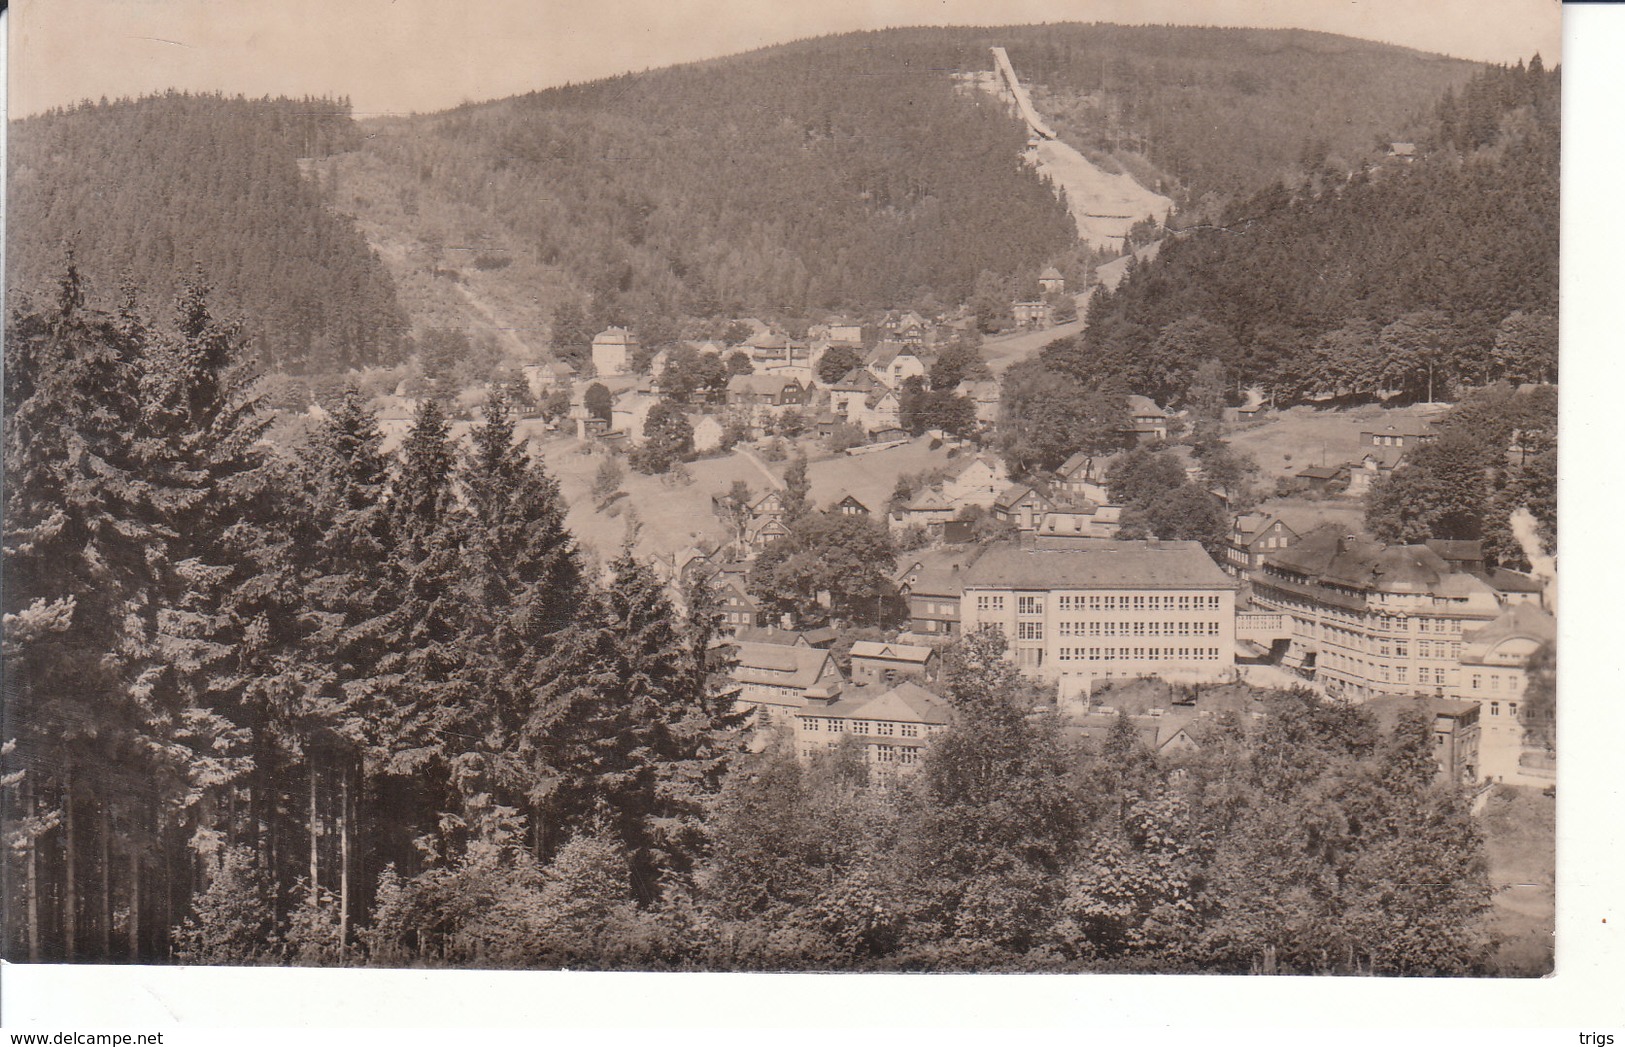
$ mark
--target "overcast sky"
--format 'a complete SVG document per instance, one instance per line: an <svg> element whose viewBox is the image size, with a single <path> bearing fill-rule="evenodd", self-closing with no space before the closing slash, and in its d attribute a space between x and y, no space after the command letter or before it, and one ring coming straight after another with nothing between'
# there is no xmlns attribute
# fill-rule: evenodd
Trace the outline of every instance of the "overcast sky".
<svg viewBox="0 0 1625 1047"><path fill-rule="evenodd" d="M815 0L224 0L17 0L12 5L11 112L19 116L86 98L138 95L168 88L262 95L345 94L360 114L435 110L549 86L732 53L807 36L899 25L939 24L993 25L1065 21L1294 26L1369 38L1477 60L1512 62L1538 51L1553 65L1560 45L1558 0Z"/></svg>

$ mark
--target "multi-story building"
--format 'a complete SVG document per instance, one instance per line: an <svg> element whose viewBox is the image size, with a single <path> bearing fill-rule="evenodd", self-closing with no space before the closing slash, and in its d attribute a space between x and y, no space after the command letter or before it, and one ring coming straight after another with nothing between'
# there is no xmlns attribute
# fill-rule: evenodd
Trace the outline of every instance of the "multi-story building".
<svg viewBox="0 0 1625 1047"><path fill-rule="evenodd" d="M1025 673L1059 682L1063 700L1089 691L1097 680L1151 676L1180 681L1216 681L1234 667L1235 586L1196 541L1114 541L1086 547L1051 549L1002 545L989 548L965 570L960 608L964 631L1000 629L1008 640L1008 654Z"/></svg>
<svg viewBox="0 0 1625 1047"><path fill-rule="evenodd" d="M1515 603L1491 623L1463 633L1464 648L1460 661L1459 697L1479 706L1481 730L1481 771L1485 777L1514 784L1549 785L1553 776L1544 751L1526 744L1526 731L1519 708L1525 701L1530 666L1534 659L1555 640L1555 618L1531 603Z"/></svg>
<svg viewBox="0 0 1625 1047"><path fill-rule="evenodd" d="M739 707L757 710L757 727L767 727L777 723L794 726L794 716L805 706L807 692L821 684L835 686L842 682L842 677L831 651L807 646L738 641L733 644L735 664L731 676L738 689L736 700Z"/></svg>
<svg viewBox="0 0 1625 1047"><path fill-rule="evenodd" d="M591 357L596 374L602 378L630 374L639 346L637 338L624 327L611 326L594 337L591 349Z"/></svg>
<svg viewBox="0 0 1625 1047"><path fill-rule="evenodd" d="M1441 697L1457 694L1464 631L1497 618L1502 610L1494 587L1477 574L1453 571L1442 555L1425 545L1390 546L1346 534L1333 525L1310 532L1289 548L1266 555L1260 569L1252 573L1252 599L1261 610L1281 612L1291 641L1282 661L1322 685L1329 694L1361 701L1383 695L1428 694Z"/></svg>
<svg viewBox="0 0 1625 1047"><path fill-rule="evenodd" d="M917 770L930 739L946 730L951 722L951 707L941 697L910 679L894 685L829 682L807 690L804 706L795 713L798 753L807 760L819 752L834 749L850 738L861 746L872 773L882 782Z"/></svg>

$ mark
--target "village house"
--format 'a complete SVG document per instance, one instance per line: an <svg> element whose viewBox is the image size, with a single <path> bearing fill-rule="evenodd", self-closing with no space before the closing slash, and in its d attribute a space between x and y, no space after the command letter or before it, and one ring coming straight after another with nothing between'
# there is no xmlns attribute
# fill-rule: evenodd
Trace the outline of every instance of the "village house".
<svg viewBox="0 0 1625 1047"><path fill-rule="evenodd" d="M1517 603L1507 609L1492 622L1463 632L1457 698L1477 704L1480 712L1480 771L1485 778L1512 784L1545 786L1552 783L1554 774L1549 757L1540 747L1526 745L1526 731L1520 709L1529 686L1529 670L1534 660L1556 640L1555 617L1531 603Z"/></svg>
<svg viewBox="0 0 1625 1047"><path fill-rule="evenodd" d="M861 424L866 398L873 393L886 387L867 370L855 368L829 387L829 407L833 415L852 424Z"/></svg>
<svg viewBox="0 0 1625 1047"><path fill-rule="evenodd" d="M795 727L794 716L805 707L807 691L821 684L832 685L844 682L833 655L829 651L806 646L744 641L733 641L735 665L729 675L738 689L736 701L739 708L756 710L756 727L766 727L778 724Z"/></svg>
<svg viewBox="0 0 1625 1047"><path fill-rule="evenodd" d="M660 401L653 395L640 392L631 392L622 395L615 400L612 409L611 432L624 433L629 443L634 446L642 445L645 437L644 426L650 413Z"/></svg>
<svg viewBox="0 0 1625 1047"><path fill-rule="evenodd" d="M1019 301L1012 303L1012 313L1016 327L1039 329L1055 326L1053 307L1047 301L1037 300L1035 301Z"/></svg>
<svg viewBox="0 0 1625 1047"><path fill-rule="evenodd" d="M525 365L520 369L532 396L538 400L542 400L555 390L569 390L576 377L576 369L569 364L559 360L550 360L542 363Z"/></svg>
<svg viewBox="0 0 1625 1047"><path fill-rule="evenodd" d="M1043 270L1038 279L1041 294L1046 295L1053 293L1064 293L1066 287L1064 278L1057 268L1050 266Z"/></svg>
<svg viewBox="0 0 1625 1047"><path fill-rule="evenodd" d="M763 612L759 601L749 593L746 587L744 575L736 572L721 571L712 578L712 590L721 618L720 629L723 634L737 636L743 630L758 626L763 619Z"/></svg>
<svg viewBox="0 0 1625 1047"><path fill-rule="evenodd" d="M1261 610L1282 613L1282 630L1291 637L1282 664L1312 679L1332 695L1362 701L1379 695L1426 693L1440 698L1457 693L1463 631L1497 618L1502 610L1494 588L1475 574L1452 571L1445 559L1426 545L1390 546L1346 534L1334 524L1310 531L1286 549L1267 552L1252 578L1252 598Z"/></svg>
<svg viewBox="0 0 1625 1047"><path fill-rule="evenodd" d="M865 369L890 390L898 390L908 378L925 376L927 370L922 360L907 346L894 343L883 343L871 352L863 365Z"/></svg>
<svg viewBox="0 0 1625 1047"><path fill-rule="evenodd" d="M1235 516L1227 543L1224 568L1235 576L1244 577L1260 566L1265 555L1291 546L1300 536L1278 516L1265 513L1245 513Z"/></svg>
<svg viewBox="0 0 1625 1047"><path fill-rule="evenodd" d="M1132 395L1127 398L1127 408L1131 423L1129 428L1123 431L1133 434L1138 443L1149 443L1166 440L1168 436L1170 419L1168 412L1149 398L1141 395Z"/></svg>
<svg viewBox="0 0 1625 1047"><path fill-rule="evenodd" d="M958 510L947 498L939 484L918 491L913 498L894 512L892 518L894 524L901 527L920 526L940 535L943 524L954 518Z"/></svg>
<svg viewBox="0 0 1625 1047"><path fill-rule="evenodd" d="M893 579L901 597L908 602L910 616L909 637L916 642L936 643L954 638L961 632L961 599L964 581L963 569L976 561L989 546L973 544L921 551L904 556Z"/></svg>
<svg viewBox="0 0 1625 1047"><path fill-rule="evenodd" d="M705 455L720 450L724 436L724 427L714 414L690 414L686 416L693 432L693 447L696 454Z"/></svg>
<svg viewBox="0 0 1625 1047"><path fill-rule="evenodd" d="M1196 541L1111 541L1064 549L1027 548L1008 543L989 548L965 569L960 609L964 631L998 629L1008 640L1007 654L1024 673L1059 682L1063 699L1088 693L1096 680L1150 676L1181 682L1219 681L1234 667L1235 583L1222 572Z"/></svg>
<svg viewBox="0 0 1625 1047"><path fill-rule="evenodd" d="M972 403L977 423L992 425L998 421L1001 394L999 383L994 380L963 380L956 389L957 394L966 398Z"/></svg>
<svg viewBox="0 0 1625 1047"><path fill-rule="evenodd" d="M882 784L917 770L930 739L947 730L952 721L952 709L943 698L910 679L893 685L841 683L837 679L807 690L803 706L795 713L799 753L804 760L846 744L859 744L875 779Z"/></svg>
<svg viewBox="0 0 1625 1047"><path fill-rule="evenodd" d="M870 516L871 512L868 506L855 496L847 492L843 492L830 504L830 511L845 515Z"/></svg>
<svg viewBox="0 0 1625 1047"><path fill-rule="evenodd" d="M1056 502L1054 507L1041 513L1034 532L1038 539L1052 544L1063 539L1113 539L1121 527L1122 506L1098 504L1087 498L1067 498Z"/></svg>
<svg viewBox="0 0 1625 1047"><path fill-rule="evenodd" d="M861 428L874 439L885 439L893 437L900 433L906 437L906 430L902 430L899 396L891 390L881 388L870 392L864 399L856 416L849 415L848 420Z"/></svg>
<svg viewBox="0 0 1625 1047"><path fill-rule="evenodd" d="M1068 458L1057 470L1054 486L1057 491L1091 500L1101 504L1109 504L1111 499L1107 491L1099 482L1097 458L1081 450Z"/></svg>
<svg viewBox="0 0 1625 1047"><path fill-rule="evenodd" d="M625 328L612 326L594 337L591 349L591 358L596 375L603 377L631 374L639 346L635 336Z"/></svg>
<svg viewBox="0 0 1625 1047"><path fill-rule="evenodd" d="M950 467L951 472L941 483L942 492L955 507L977 506L991 509L1009 481L1006 466L1000 458L984 455L975 455L962 458Z"/></svg>
<svg viewBox="0 0 1625 1047"><path fill-rule="evenodd" d="M809 389L794 377L772 372L761 374L739 374L730 378L727 388L727 402L753 430L761 429L767 421L790 410L804 407Z"/></svg>
<svg viewBox="0 0 1625 1047"><path fill-rule="evenodd" d="M937 651L932 647L893 642L857 641L851 648L850 676L854 683L878 683L890 686L904 679L912 679L923 684L935 678L938 667Z"/></svg>
<svg viewBox="0 0 1625 1047"><path fill-rule="evenodd" d="M1044 515L1057 509L1057 501L1034 484L1018 483L1005 489L995 500L992 509L995 519L1012 524L1020 531L1036 531Z"/></svg>
<svg viewBox="0 0 1625 1047"><path fill-rule="evenodd" d="M1348 466L1337 466L1307 466L1295 474L1297 479L1303 482L1312 491L1322 494L1337 494L1346 488L1349 477Z"/></svg>

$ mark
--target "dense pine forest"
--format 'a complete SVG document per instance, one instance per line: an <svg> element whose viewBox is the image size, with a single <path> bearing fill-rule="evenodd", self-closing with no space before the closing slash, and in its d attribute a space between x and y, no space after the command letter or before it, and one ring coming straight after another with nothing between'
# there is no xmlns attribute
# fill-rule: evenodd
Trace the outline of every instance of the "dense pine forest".
<svg viewBox="0 0 1625 1047"><path fill-rule="evenodd" d="M144 309L164 306L195 265L204 265L245 324L268 367L325 373L399 358L408 323L389 276L352 223L331 209L331 188L303 177L298 161L358 148L362 137L346 102L323 99L247 99L173 93L130 101L87 103L11 123L7 255L9 290L49 297L67 247L111 294L122 279L140 289Z"/></svg>
<svg viewBox="0 0 1625 1047"><path fill-rule="evenodd" d="M397 183L423 207L433 199L477 199L539 263L565 268L600 320L630 322L654 314L798 316L836 308L864 310L908 305L947 308L967 296L982 269L1007 277L1037 269L1072 245L1072 231L1062 204L1038 175L1018 161L1026 134L998 105L957 92L949 75L898 53L853 46L848 42L621 77L407 120L379 122L370 146L395 167Z"/></svg>
<svg viewBox="0 0 1625 1047"><path fill-rule="evenodd" d="M846 747L803 765L778 741L752 754L725 678L730 656L703 588L674 597L629 553L598 570L575 549L555 482L524 452L499 394L463 446L453 446L438 402L425 399L398 454L381 453L378 425L359 395L343 395L303 445L281 453L265 445L240 331L216 319L205 276L184 282L170 322L154 322L133 303L95 308L71 266L51 303L12 315L5 362L4 951L12 959L214 963L547 966L656 969L1175 970L1413 974L1494 973L1482 841L1459 787L1437 782L1430 724L1420 713L1381 729L1368 713L1298 693L1257 694L1246 711L1215 716L1196 754L1155 756L1124 719L1099 741L1067 736L1044 694L1002 658L1002 638L980 635L950 648L943 687L955 713L916 777L888 786Z"/></svg>
<svg viewBox="0 0 1625 1047"><path fill-rule="evenodd" d="M49 297L67 245L107 294L128 278L149 310L161 309L195 263L205 266L271 370L329 373L401 360L431 330L468 323L514 327L533 351L553 341L572 348L609 322L635 325L654 343L683 317L758 315L771 320L885 308L952 309L982 285L1024 287L1049 263L1083 275L1062 202L1019 157L1026 131L990 96L957 86L952 74L990 68L989 45L1003 44L1064 138L1207 215L1293 171L1351 170L1468 76L1472 65L1382 45L1304 32L1069 25L979 29L911 29L836 36L410 118L353 122L346 102L177 95L81 105L12 124L10 289ZM387 271L348 217L388 213L402 239ZM458 286L477 274L502 314L495 322L465 301Z"/></svg>
<svg viewBox="0 0 1625 1047"><path fill-rule="evenodd" d="M1005 42L1020 77L1037 85L1039 105L1062 138L1093 157L1106 155L1192 212L1205 212L1217 203L1248 197L1281 179L1283 171L1302 172L1328 165L1347 173L1391 142L1419 133L1434 102L1449 89L1459 89L1479 67L1475 64L1376 43L1309 31L1098 25L1024 28L987 34L989 44Z"/></svg>
<svg viewBox="0 0 1625 1047"><path fill-rule="evenodd" d="M1046 366L1089 383L1111 376L1164 403L1184 401L1201 364L1217 360L1231 388L1262 384L1277 403L1397 393L1414 400L1445 399L1453 383L1552 381L1557 370L1559 71L1543 69L1537 57L1529 66L1490 69L1439 102L1432 128L1414 162L1396 159L1348 177L1327 170L1293 190L1279 184L1231 207L1220 223L1168 239L1154 262L1136 267L1114 293L1100 292L1091 299L1086 334L1045 350Z"/></svg>

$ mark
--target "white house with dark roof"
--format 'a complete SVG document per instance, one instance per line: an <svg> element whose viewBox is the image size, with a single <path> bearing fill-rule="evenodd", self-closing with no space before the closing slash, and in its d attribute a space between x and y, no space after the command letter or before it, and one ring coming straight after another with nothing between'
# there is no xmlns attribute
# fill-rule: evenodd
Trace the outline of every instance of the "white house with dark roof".
<svg viewBox="0 0 1625 1047"><path fill-rule="evenodd" d="M1177 682L1219 681L1234 668L1235 582L1221 571L1198 542L1191 541L1107 541L1070 548L1028 548L1012 543L991 547L964 569L960 610L964 631L1000 629L1009 643L1007 654L1025 673L1059 682L1063 699L1089 692L1095 680L1154 676Z"/></svg>

